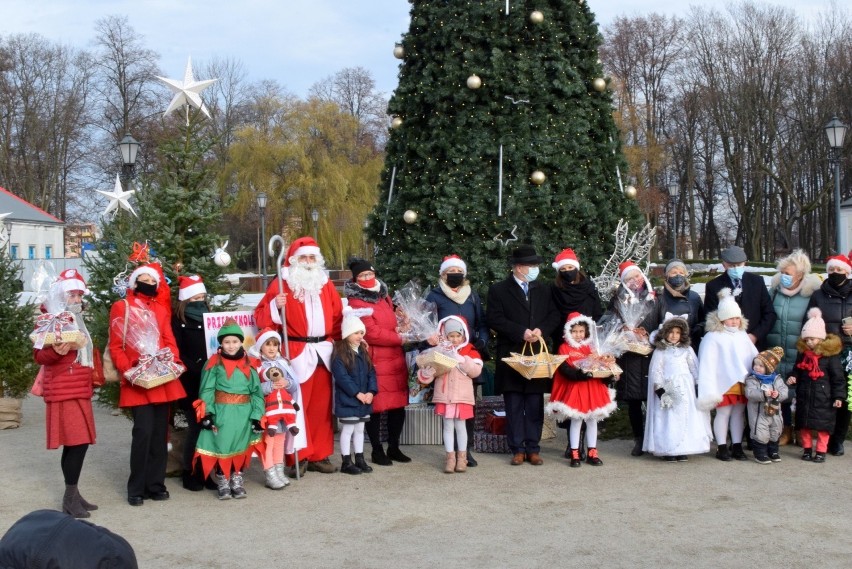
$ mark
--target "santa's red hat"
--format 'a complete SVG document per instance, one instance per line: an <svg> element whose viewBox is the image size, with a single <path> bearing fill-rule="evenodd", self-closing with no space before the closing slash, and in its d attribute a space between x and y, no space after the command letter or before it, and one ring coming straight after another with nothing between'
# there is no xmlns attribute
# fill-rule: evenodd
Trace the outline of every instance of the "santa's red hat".
<svg viewBox="0 0 852 569"><path fill-rule="evenodd" d="M157 265L150 263L138 267L132 272L128 280L128 284L130 288L133 288L139 276L146 274L153 278L158 286L162 282L161 274L161 270Z"/></svg>
<svg viewBox="0 0 852 569"><path fill-rule="evenodd" d="M179 276L178 281L179 286L178 299L180 301L188 300L194 296L207 293L206 288L200 276L196 275L189 276Z"/></svg>
<svg viewBox="0 0 852 569"><path fill-rule="evenodd" d="M622 283L625 281L625 278L628 273L633 270L638 270L641 274L641 270L632 260L626 260L619 265L619 277Z"/></svg>
<svg viewBox="0 0 852 569"><path fill-rule="evenodd" d="M56 282L58 289L65 293L73 291L81 291L85 294L88 290L85 281L80 273L76 269L70 268L72 269L67 269L60 274Z"/></svg>
<svg viewBox="0 0 852 569"><path fill-rule="evenodd" d="M579 270L580 264L574 251L570 248L566 248L557 255L553 264L552 262L552 267L558 271L562 267L567 265Z"/></svg>
<svg viewBox="0 0 852 569"><path fill-rule="evenodd" d="M262 347L269 339L277 339L279 346L281 343L281 337L279 333L275 329L271 328L266 328L257 335L255 346Z"/></svg>
<svg viewBox="0 0 852 569"><path fill-rule="evenodd" d="M452 254L444 257L439 269L439 275L443 274L446 271L450 268L456 267L461 269L464 275L466 275L467 271L465 262L456 254Z"/></svg>
<svg viewBox="0 0 852 569"><path fill-rule="evenodd" d="M852 261L850 261L850 258L845 255L836 255L831 257L830 256L826 264L826 270L832 267L838 267L844 269L847 273L852 273Z"/></svg>
<svg viewBox="0 0 852 569"><path fill-rule="evenodd" d="M284 266L290 266L293 261L298 257L304 255L312 255L321 256L320 248L316 242L312 237L305 236L297 239L292 242L288 250L287 257L284 262Z"/></svg>

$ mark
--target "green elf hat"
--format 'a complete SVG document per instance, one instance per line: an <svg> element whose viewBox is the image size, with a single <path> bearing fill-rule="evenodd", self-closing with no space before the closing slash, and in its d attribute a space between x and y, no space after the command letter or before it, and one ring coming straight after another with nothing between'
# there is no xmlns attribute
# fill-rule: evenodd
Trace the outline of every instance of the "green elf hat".
<svg viewBox="0 0 852 569"><path fill-rule="evenodd" d="M244 341L244 334L242 330L235 320L229 317L224 323L217 335L217 340L221 343L222 339L227 336L235 336L239 338L241 342Z"/></svg>

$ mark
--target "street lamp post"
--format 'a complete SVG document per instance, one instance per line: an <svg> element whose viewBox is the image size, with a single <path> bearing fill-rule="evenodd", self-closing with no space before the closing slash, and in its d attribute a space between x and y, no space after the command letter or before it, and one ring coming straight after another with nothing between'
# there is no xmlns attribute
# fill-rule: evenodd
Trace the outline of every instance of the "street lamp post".
<svg viewBox="0 0 852 569"><path fill-rule="evenodd" d="M313 221L314 237L314 241L318 242L318 229L319 211L315 208L311 212L311 217Z"/></svg>
<svg viewBox="0 0 852 569"><path fill-rule="evenodd" d="M673 182L667 186L668 193L673 203L673 226L672 230L673 242L673 258L678 258L677 249L677 208L680 191L679 183Z"/></svg>
<svg viewBox="0 0 852 569"><path fill-rule="evenodd" d="M118 144L123 163L121 176L122 182L126 189L133 177L135 164L140 143L133 138L130 134L126 134Z"/></svg>
<svg viewBox="0 0 852 569"><path fill-rule="evenodd" d="M265 291L268 285L267 266L266 236L265 229L265 211L267 204L267 194L264 192L259 192L256 197L260 215L261 241L261 246L259 252L261 259L262 280L263 290Z"/></svg>
<svg viewBox="0 0 852 569"><path fill-rule="evenodd" d="M843 246L842 240L841 215L840 184L840 153L844 143L845 136L848 126L840 121L835 115L824 128L826 132L831 150L830 164L834 166L834 176L835 186L834 190L836 225L836 248L838 254L845 254L846 250Z"/></svg>

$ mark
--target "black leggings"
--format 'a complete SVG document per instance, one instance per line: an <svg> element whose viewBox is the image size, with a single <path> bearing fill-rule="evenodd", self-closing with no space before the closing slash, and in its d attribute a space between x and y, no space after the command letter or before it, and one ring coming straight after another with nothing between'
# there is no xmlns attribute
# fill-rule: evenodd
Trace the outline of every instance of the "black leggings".
<svg viewBox="0 0 852 569"><path fill-rule="evenodd" d="M394 448L399 446L399 439L406 419L405 408L398 408L379 413L375 413L371 414L370 419L366 424L365 428L372 447L377 448L381 447L380 434L380 424L382 413L387 415L388 448Z"/></svg>
<svg viewBox="0 0 852 569"><path fill-rule="evenodd" d="M642 400L628 400L628 415L634 439L644 439L644 416L642 410Z"/></svg>
<svg viewBox="0 0 852 569"><path fill-rule="evenodd" d="M66 485L77 485L89 445L85 444L72 446L63 446L61 457L61 467Z"/></svg>

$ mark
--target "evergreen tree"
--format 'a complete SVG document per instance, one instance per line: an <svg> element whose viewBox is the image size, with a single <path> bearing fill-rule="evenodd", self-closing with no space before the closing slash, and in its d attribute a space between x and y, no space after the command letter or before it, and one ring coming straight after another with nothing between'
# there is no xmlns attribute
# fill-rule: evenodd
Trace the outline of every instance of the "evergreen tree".
<svg viewBox="0 0 852 569"><path fill-rule="evenodd" d="M397 286L418 275L432 280L443 255L457 253L467 261L473 282L483 287L506 276L506 258L518 242L533 243L544 257L550 257L568 245L574 248L587 268L598 271L613 249L612 233L620 218L639 221L636 205L622 194L616 169L624 170L611 101L597 53L601 40L593 14L582 0L486 0L461 2L413 1L410 28L400 44L404 52L398 86L388 106L394 116L381 185L381 198L370 220L369 233L378 246L377 261L384 279ZM502 204L497 198L502 144ZM403 214L409 209L417 215L416 221L407 224ZM545 181L538 186L532 173L544 173ZM387 197L394 181L390 205Z"/></svg>
<svg viewBox="0 0 852 569"><path fill-rule="evenodd" d="M32 343L28 336L34 330L34 306L30 304L22 306L18 304L18 294L22 289L19 277L22 268L20 263L13 260L9 255L7 243L0 244L0 323L0 347L0 397L23 398L35 379L38 369L33 359Z"/></svg>

